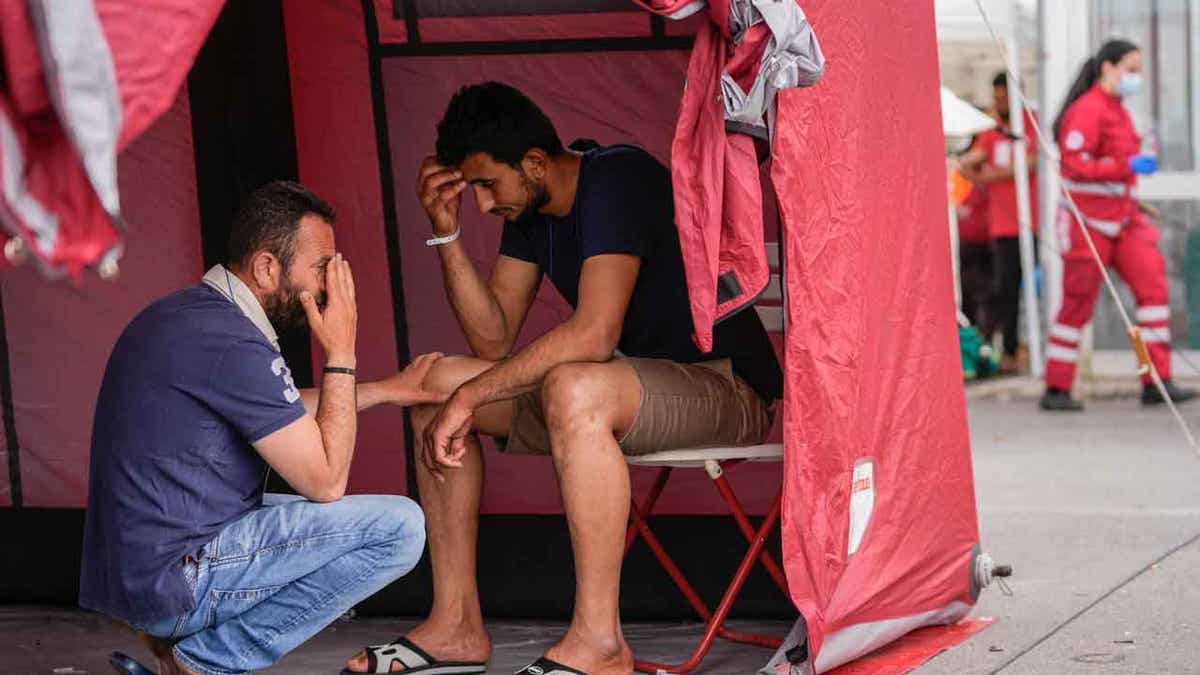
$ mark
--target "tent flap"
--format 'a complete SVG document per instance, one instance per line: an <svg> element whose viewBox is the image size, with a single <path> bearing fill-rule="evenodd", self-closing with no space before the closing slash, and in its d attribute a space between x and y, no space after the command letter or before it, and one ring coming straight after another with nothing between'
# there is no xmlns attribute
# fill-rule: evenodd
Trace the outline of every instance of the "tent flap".
<svg viewBox="0 0 1200 675"><path fill-rule="evenodd" d="M949 247L933 0L899 4L813 0L804 6L832 65L823 81L811 89L780 92L771 172L783 216L787 302L784 495L784 557L792 598L807 622L810 649L820 670L827 670L875 645L868 635L886 635L921 625L912 617L957 618L972 604L969 572L978 536L965 406L957 342Z"/></svg>

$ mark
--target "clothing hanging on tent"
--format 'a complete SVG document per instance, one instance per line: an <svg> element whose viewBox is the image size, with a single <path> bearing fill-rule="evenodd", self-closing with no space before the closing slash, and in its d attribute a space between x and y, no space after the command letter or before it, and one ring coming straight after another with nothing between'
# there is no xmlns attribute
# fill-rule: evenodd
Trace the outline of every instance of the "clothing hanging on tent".
<svg viewBox="0 0 1200 675"><path fill-rule="evenodd" d="M67 273L78 276L85 267L104 263L100 271L113 271L121 253L120 206L117 184L116 155L172 104L196 54L222 6L221 0L173 0L145 8L111 0L67 4L53 0L8 3L0 22L0 53L6 70L0 80L0 223L8 262L19 262L30 254L51 277Z"/></svg>
<svg viewBox="0 0 1200 675"><path fill-rule="evenodd" d="M768 284L769 270L763 242L762 195L754 138L769 139L775 120L775 100L777 91L815 84L824 72L824 58L815 35L798 3L757 0L716 0L708 5L707 20L699 26L672 146L672 172L676 214L692 306L695 340L702 351L712 351L712 324L751 305ZM673 17L692 4L684 0L636 0L651 11Z"/></svg>

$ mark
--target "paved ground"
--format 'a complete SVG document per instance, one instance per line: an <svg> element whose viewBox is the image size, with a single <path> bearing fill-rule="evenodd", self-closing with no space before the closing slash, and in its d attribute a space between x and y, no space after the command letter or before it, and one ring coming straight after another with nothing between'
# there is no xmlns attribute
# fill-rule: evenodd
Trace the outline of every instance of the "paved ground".
<svg viewBox="0 0 1200 675"><path fill-rule="evenodd" d="M1200 673L1200 588L1195 584L1200 554L1200 459L1189 450L1169 414L1162 410L1146 411L1129 399L1093 401L1084 414L1049 416L1036 411L1023 395L1009 401L972 401L970 408L976 480L983 544L997 559L1014 565L1013 597L988 589L975 614L999 618L997 623L955 649L940 655L918 671L923 675L1003 672L1007 674L1130 673ZM1193 404L1183 411L1194 427L1200 426L1200 410Z"/></svg>
<svg viewBox="0 0 1200 675"><path fill-rule="evenodd" d="M975 614L998 617L999 622L918 670L923 675L1003 672L1010 675L1096 673L1200 673L1200 540L1200 459L1189 451L1165 410L1146 411L1126 397L1097 400L1082 415L1050 416L1036 412L1028 396L1037 386L1016 381L1002 391L970 388L971 421L977 490L984 545L998 560L1015 566L1011 598L993 588L986 592ZM0 674L107 672L103 656L117 644L138 653L132 634L83 613L32 608L0 608ZM282 663L276 673L335 674L344 655L365 643L399 631L411 622L357 622L336 624ZM509 623L496 627L494 673L509 672L541 653L562 627L553 624ZM631 644L650 657L677 656L698 633L696 626L630 625ZM766 660L765 650L721 646L701 673L749 674ZM750 627L782 633L787 627L776 623ZM1200 428L1200 405L1184 412Z"/></svg>

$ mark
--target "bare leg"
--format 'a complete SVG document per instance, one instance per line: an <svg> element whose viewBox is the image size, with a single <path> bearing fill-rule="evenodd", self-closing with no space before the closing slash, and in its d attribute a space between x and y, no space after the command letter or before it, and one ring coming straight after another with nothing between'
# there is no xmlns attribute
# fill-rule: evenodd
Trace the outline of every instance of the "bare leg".
<svg viewBox="0 0 1200 675"><path fill-rule="evenodd" d="M445 482L436 480L421 461L415 462L422 505L426 519L427 537L433 571L434 593L433 607L426 621L409 632L407 637L432 656L443 661L485 661L490 658L491 644L483 623L477 588L476 557L479 506L483 482L483 459L478 437L471 436L462 468L444 470ZM447 357L436 363L425 380L426 388L447 393L495 364L483 360L461 357ZM513 405L509 400L482 407L475 415L476 430L489 435L506 436L512 419ZM411 409L416 442L421 443L424 428L437 412L437 406L421 406ZM349 670L366 671L366 656L361 653L347 663ZM422 447L416 447L416 457L421 457ZM398 664L392 671L403 671Z"/></svg>
<svg viewBox="0 0 1200 675"><path fill-rule="evenodd" d="M548 658L594 675L632 673L633 655L624 640L619 619L619 587L624 539L629 514L630 488L628 468L617 441L636 419L642 387L635 371L627 363L617 360L603 364L567 364L550 371L543 385L543 398L554 458L571 535L576 571L576 598L571 626L561 641L547 652Z"/></svg>

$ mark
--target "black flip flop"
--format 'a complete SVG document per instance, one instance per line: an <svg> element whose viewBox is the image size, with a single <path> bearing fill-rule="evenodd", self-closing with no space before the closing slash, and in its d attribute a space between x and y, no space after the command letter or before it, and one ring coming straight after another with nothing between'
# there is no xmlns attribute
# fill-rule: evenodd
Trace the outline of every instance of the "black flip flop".
<svg viewBox="0 0 1200 675"><path fill-rule="evenodd" d="M570 667L554 661L544 655L521 670L515 672L513 675L588 675L582 671Z"/></svg>
<svg viewBox="0 0 1200 675"><path fill-rule="evenodd" d="M392 672L391 668L396 662L405 667L401 675L484 675L487 671L487 662L469 662L439 661L420 648L406 637L402 636L390 644L367 646L365 650L368 662L367 673L371 674ZM340 675L364 675L364 673L343 669Z"/></svg>
<svg viewBox="0 0 1200 675"><path fill-rule="evenodd" d="M129 656L121 652L112 652L109 657L109 663L119 675L156 675L154 671L144 666L136 660Z"/></svg>

